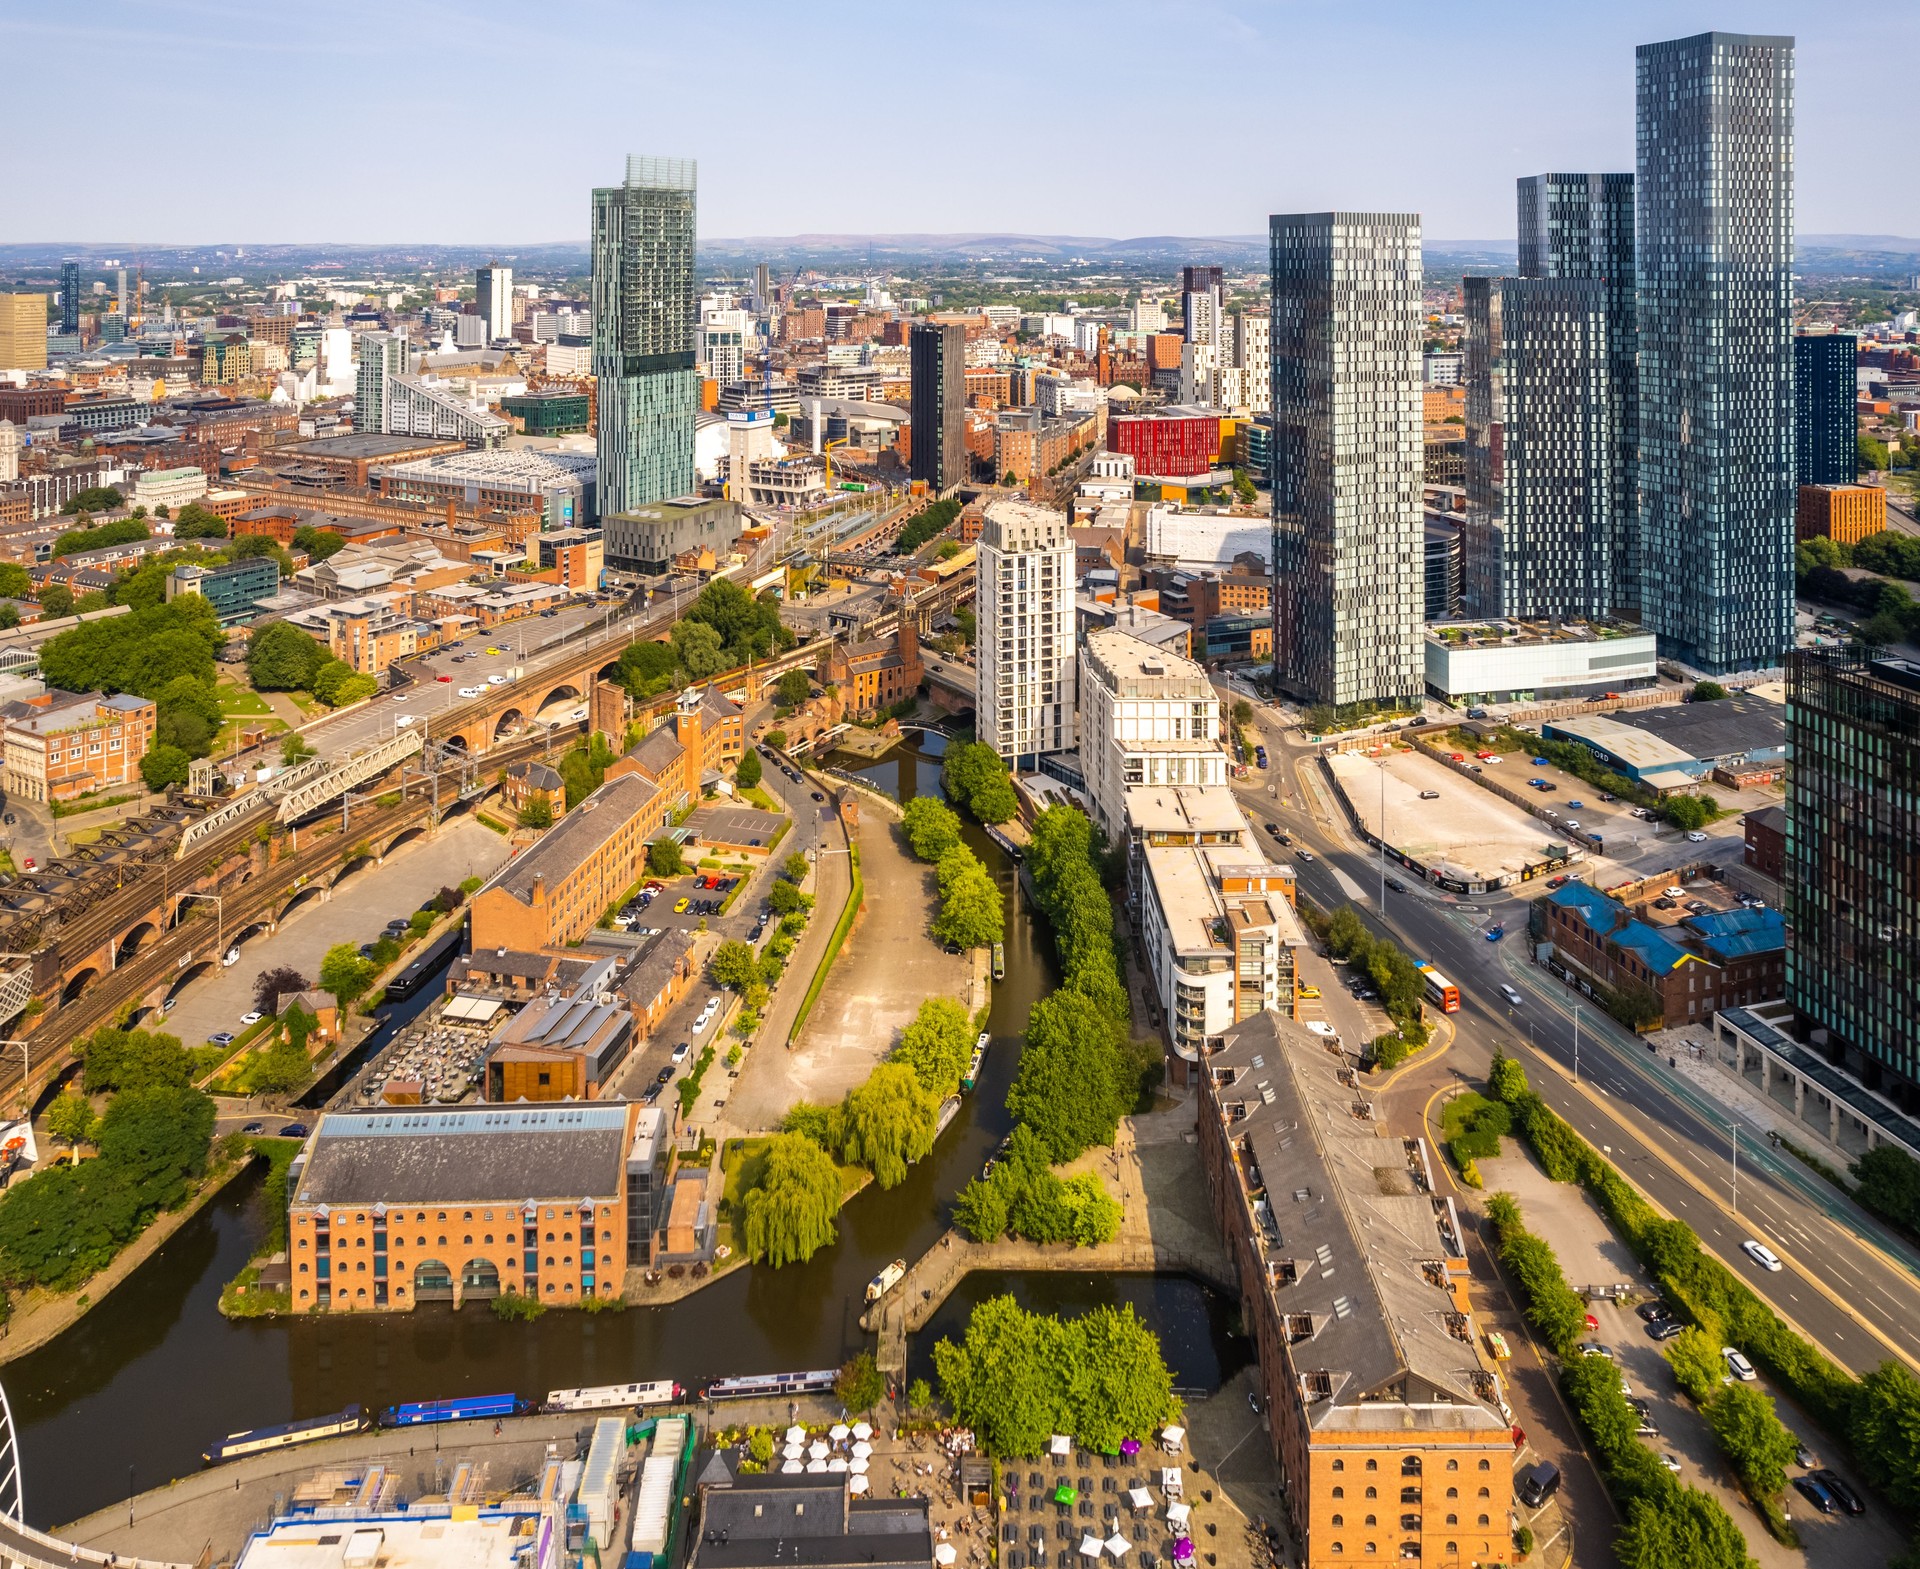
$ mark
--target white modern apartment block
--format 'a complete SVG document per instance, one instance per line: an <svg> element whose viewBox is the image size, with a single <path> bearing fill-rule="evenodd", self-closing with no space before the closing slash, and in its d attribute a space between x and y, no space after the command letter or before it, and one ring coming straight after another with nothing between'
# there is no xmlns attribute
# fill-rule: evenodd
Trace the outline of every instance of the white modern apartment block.
<svg viewBox="0 0 1920 1569"><path fill-rule="evenodd" d="M1223 571L1231 567L1239 554L1254 553L1270 566L1272 543L1267 519L1210 508L1189 509L1178 502L1152 503L1146 515L1145 554L1152 563L1189 571Z"/></svg>
<svg viewBox="0 0 1920 1569"><path fill-rule="evenodd" d="M976 732L980 738L1017 766L1043 755L1075 747L1076 685L1074 634L1074 548L1065 515L1023 502L1004 500L989 504L978 546L978 672Z"/></svg>
<svg viewBox="0 0 1920 1569"><path fill-rule="evenodd" d="M512 268L490 264L476 270L476 303L485 326L487 340L491 342L511 338L514 322Z"/></svg>
<svg viewBox="0 0 1920 1569"><path fill-rule="evenodd" d="M1189 1080L1198 1071L1206 1041L1261 1011L1296 1012L1297 958L1307 939L1293 905L1294 877L1291 868L1268 862L1229 787L1137 787L1126 792L1129 901L1175 1053L1176 1074Z"/></svg>
<svg viewBox="0 0 1920 1569"><path fill-rule="evenodd" d="M141 472L134 481L132 504L146 507L150 511L164 505L171 511L205 496L208 488L205 472L196 465L176 468Z"/></svg>
<svg viewBox="0 0 1920 1569"><path fill-rule="evenodd" d="M1166 330L1166 313L1161 299L1143 295L1133 305L1130 312L1130 330L1136 334L1155 334Z"/></svg>
<svg viewBox="0 0 1920 1569"><path fill-rule="evenodd" d="M1122 833L1127 787L1170 785L1212 786L1225 785L1227 758L1222 746L1220 703L1202 668L1192 661L1115 628L1091 631L1081 650L1079 671L1081 768L1093 801L1097 824L1110 838Z"/></svg>
<svg viewBox="0 0 1920 1569"><path fill-rule="evenodd" d="M1255 414L1271 411L1271 317L1266 314L1241 313L1233 317L1232 352L1233 368L1240 373L1240 397L1232 406L1246 408Z"/></svg>
<svg viewBox="0 0 1920 1569"><path fill-rule="evenodd" d="M494 448L502 445L513 430L510 420L463 396L453 383L405 375L390 375L385 378L383 419L379 428L386 433L462 440L470 447Z"/></svg>

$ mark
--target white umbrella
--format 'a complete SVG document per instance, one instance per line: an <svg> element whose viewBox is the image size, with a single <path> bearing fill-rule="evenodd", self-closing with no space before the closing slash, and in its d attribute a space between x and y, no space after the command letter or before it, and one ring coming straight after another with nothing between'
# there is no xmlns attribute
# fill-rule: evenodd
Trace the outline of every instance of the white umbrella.
<svg viewBox="0 0 1920 1569"><path fill-rule="evenodd" d="M867 1476L862 1475L852 1475L848 1483L849 1492L855 1495L865 1493L868 1489L869 1484Z"/></svg>
<svg viewBox="0 0 1920 1569"><path fill-rule="evenodd" d="M816 1459L808 1462L805 1468L807 1474L826 1474L828 1470L827 1461Z"/></svg>
<svg viewBox="0 0 1920 1569"><path fill-rule="evenodd" d="M855 1458L868 1458L873 1452L873 1446L868 1442L863 1440L855 1443L850 1451Z"/></svg>
<svg viewBox="0 0 1920 1569"><path fill-rule="evenodd" d="M1051 1437L1049 1446L1051 1454L1064 1456L1071 1452L1071 1440L1068 1435L1056 1434Z"/></svg>
<svg viewBox="0 0 1920 1569"><path fill-rule="evenodd" d="M1177 1452L1182 1445L1185 1435L1185 1430L1183 1426L1175 1425L1168 1425L1162 1431L1162 1444L1169 1452Z"/></svg>
<svg viewBox="0 0 1920 1569"><path fill-rule="evenodd" d="M854 1424L851 1430L852 1435L855 1439L864 1441L870 1439L873 1431L869 1423L863 1420Z"/></svg>
<svg viewBox="0 0 1920 1569"><path fill-rule="evenodd" d="M1130 1490L1129 1499L1132 1506L1136 1511L1151 1510L1153 1501L1150 1493L1145 1487L1137 1487Z"/></svg>
<svg viewBox="0 0 1920 1569"><path fill-rule="evenodd" d="M791 1460L797 1460L803 1458L805 1452L803 1446L798 1443L788 1443L783 1450L783 1458Z"/></svg>
<svg viewBox="0 0 1920 1569"><path fill-rule="evenodd" d="M1190 1515L1190 1506L1182 1502L1169 1504L1167 1511L1167 1519L1169 1524L1178 1530L1186 1528Z"/></svg>
<svg viewBox="0 0 1920 1569"><path fill-rule="evenodd" d="M786 1430L785 1441L790 1444L801 1443L805 1441L807 1431L799 1425L793 1425Z"/></svg>
<svg viewBox="0 0 1920 1569"><path fill-rule="evenodd" d="M848 1461L840 1457L834 1457L827 1462L827 1471L834 1473L846 1473L849 1469Z"/></svg>
<svg viewBox="0 0 1920 1569"><path fill-rule="evenodd" d="M934 1549L934 1556L936 1563L945 1566L953 1565L957 1558L957 1551L954 1545L948 1542L943 1542L936 1545Z"/></svg>
<svg viewBox="0 0 1920 1569"><path fill-rule="evenodd" d="M857 1474L865 1474L869 1469L870 1463L865 1457L857 1457L848 1464L848 1469Z"/></svg>
<svg viewBox="0 0 1920 1569"><path fill-rule="evenodd" d="M824 1460L830 1452L829 1446L825 1441L815 1440L808 1448L809 1457L814 1460Z"/></svg>
<svg viewBox="0 0 1920 1569"><path fill-rule="evenodd" d="M1084 1556L1097 1559L1102 1553L1104 1549L1104 1543L1092 1534L1084 1535L1079 1547L1079 1553Z"/></svg>
<svg viewBox="0 0 1920 1569"><path fill-rule="evenodd" d="M781 1468L782 1474L799 1474L805 1469L798 1460L789 1459L785 1461Z"/></svg>
<svg viewBox="0 0 1920 1569"><path fill-rule="evenodd" d="M829 1429L829 1438L836 1443L843 1442L848 1438L850 1430L845 1423L836 1423Z"/></svg>
<svg viewBox="0 0 1920 1569"><path fill-rule="evenodd" d="M1114 1535L1109 1538L1105 1544L1108 1552L1117 1559L1123 1558L1129 1549L1130 1545L1125 1537L1116 1531Z"/></svg>

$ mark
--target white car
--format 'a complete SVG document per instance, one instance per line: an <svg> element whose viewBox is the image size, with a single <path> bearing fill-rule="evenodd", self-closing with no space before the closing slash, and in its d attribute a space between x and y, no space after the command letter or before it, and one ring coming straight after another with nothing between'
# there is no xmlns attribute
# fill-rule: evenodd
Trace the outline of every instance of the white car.
<svg viewBox="0 0 1920 1569"><path fill-rule="evenodd" d="M227 950L222 959L222 967L231 967L239 961L240 951L237 945Z"/></svg>
<svg viewBox="0 0 1920 1569"><path fill-rule="evenodd" d="M1732 1377L1744 1383L1757 1380L1757 1373L1750 1361L1738 1350L1732 1347L1722 1347L1722 1355Z"/></svg>
<svg viewBox="0 0 1920 1569"><path fill-rule="evenodd" d="M1677 886L1671 886L1662 891L1662 897L1678 900L1686 898L1685 890Z"/></svg>
<svg viewBox="0 0 1920 1569"><path fill-rule="evenodd" d="M1686 836L1688 841L1694 843L1705 843L1708 837L1706 833L1699 831L1689 831Z"/></svg>
<svg viewBox="0 0 1920 1569"><path fill-rule="evenodd" d="M419 716L409 713L395 715L395 722L397 727L409 727L417 722Z"/></svg>
<svg viewBox="0 0 1920 1569"><path fill-rule="evenodd" d="M1309 1031L1327 1039L1338 1042L1338 1034L1334 1027L1324 1021L1312 1020L1306 1022L1305 1026Z"/></svg>
<svg viewBox="0 0 1920 1569"><path fill-rule="evenodd" d="M702 1033L710 1021L711 1015L703 1014L694 1021L691 1027L691 1033L696 1036Z"/></svg>
<svg viewBox="0 0 1920 1569"><path fill-rule="evenodd" d="M502 685L507 683L508 677L503 674L495 673L488 677L488 684L492 686Z"/></svg>
<svg viewBox="0 0 1920 1569"><path fill-rule="evenodd" d="M1513 986L1503 983L1499 989L1508 1003L1513 1006L1520 1006L1523 1001L1522 995Z"/></svg>
<svg viewBox="0 0 1920 1569"><path fill-rule="evenodd" d="M241 1016L241 1022L243 1026L250 1026L260 1021L264 1015L258 1011L249 1011Z"/></svg>
<svg viewBox="0 0 1920 1569"><path fill-rule="evenodd" d="M1672 1452L1664 1452L1659 1456L1661 1466L1673 1475L1679 1475L1682 1470L1682 1463Z"/></svg>
<svg viewBox="0 0 1920 1569"><path fill-rule="evenodd" d="M1746 1239L1741 1244L1742 1251L1746 1253L1751 1260L1769 1272L1780 1272L1783 1268L1782 1260L1768 1247L1755 1239Z"/></svg>

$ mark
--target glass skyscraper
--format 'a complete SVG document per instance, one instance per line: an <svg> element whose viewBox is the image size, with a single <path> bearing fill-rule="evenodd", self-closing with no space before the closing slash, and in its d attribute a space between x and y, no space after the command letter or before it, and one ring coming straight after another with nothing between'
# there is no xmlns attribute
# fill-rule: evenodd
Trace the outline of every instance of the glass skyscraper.
<svg viewBox="0 0 1920 1569"><path fill-rule="evenodd" d="M64 261L61 267L61 331L64 336L79 332L80 300L80 268L77 261Z"/></svg>
<svg viewBox="0 0 1920 1569"><path fill-rule="evenodd" d="M1466 510L1464 588L1465 610L1476 616L1604 619L1615 605L1615 459L1605 285L1593 279L1467 277L1463 281L1465 300Z"/></svg>
<svg viewBox="0 0 1920 1569"><path fill-rule="evenodd" d="M1797 334L1793 342L1795 373L1795 452L1797 485L1852 485L1857 479L1857 339L1849 333Z"/></svg>
<svg viewBox="0 0 1920 1569"><path fill-rule="evenodd" d="M694 424L699 392L695 355L697 300L695 275L696 167L694 161L630 155L623 185L594 189L592 217L592 364L598 387L598 495L603 517L694 491Z"/></svg>
<svg viewBox="0 0 1920 1569"><path fill-rule="evenodd" d="M1639 466L1643 620L1659 637L1662 654L1709 673L1778 666L1793 643L1795 486L1792 328L1794 59L1792 38L1710 33L1637 49L1637 296L1639 339Z"/></svg>
<svg viewBox="0 0 1920 1569"><path fill-rule="evenodd" d="M1860 649L1797 651L1788 657L1787 743L1793 766L1788 776L1785 911L1788 929L1787 998L1817 1046L1911 1110L1920 1109L1920 799L1920 665Z"/></svg>
<svg viewBox="0 0 1920 1569"><path fill-rule="evenodd" d="M1634 236L1634 177L1625 173L1555 173L1520 178L1517 182L1519 276L1527 279L1596 280L1602 285L1607 335L1607 392L1613 449L1610 477L1611 538L1601 543L1611 557L1605 575L1613 609L1637 616L1640 602L1638 473L1637 469L1638 414L1637 323Z"/></svg>
<svg viewBox="0 0 1920 1569"><path fill-rule="evenodd" d="M1281 685L1320 703L1417 702L1424 692L1422 281L1421 227L1417 214L1328 213L1271 216L1274 631L1275 672Z"/></svg>
<svg viewBox="0 0 1920 1569"><path fill-rule="evenodd" d="M912 322L909 335L911 459L910 478L925 482L936 496L943 495L969 478L969 462L965 439L965 328L959 323Z"/></svg>

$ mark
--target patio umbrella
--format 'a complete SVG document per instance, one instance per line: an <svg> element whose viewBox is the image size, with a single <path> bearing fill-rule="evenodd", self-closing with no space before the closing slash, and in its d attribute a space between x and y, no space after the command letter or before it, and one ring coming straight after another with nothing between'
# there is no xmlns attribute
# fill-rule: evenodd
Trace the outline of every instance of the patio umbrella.
<svg viewBox="0 0 1920 1569"><path fill-rule="evenodd" d="M827 1462L827 1471L834 1473L846 1473L849 1469L848 1461L840 1457L834 1457Z"/></svg>
<svg viewBox="0 0 1920 1569"><path fill-rule="evenodd" d="M936 1545L934 1549L934 1558L937 1564L944 1566L952 1566L957 1560L957 1550L952 1543L943 1542Z"/></svg>
<svg viewBox="0 0 1920 1569"><path fill-rule="evenodd" d="M1187 1563L1192 1561L1194 1557L1194 1548L1190 1537L1181 1537L1176 1540L1173 1557L1178 1562Z"/></svg>
<svg viewBox="0 0 1920 1569"><path fill-rule="evenodd" d="M1167 1510L1167 1522L1177 1531L1185 1531L1190 1517L1190 1506L1183 1502L1170 1504Z"/></svg>
<svg viewBox="0 0 1920 1569"><path fill-rule="evenodd" d="M873 1431L869 1423L863 1420L853 1424L851 1431L853 1437L858 1440L870 1440Z"/></svg>
<svg viewBox="0 0 1920 1569"><path fill-rule="evenodd" d="M804 1468L798 1460L788 1459L783 1464L781 1468L782 1474L799 1474L803 1472Z"/></svg>
<svg viewBox="0 0 1920 1569"><path fill-rule="evenodd" d="M868 1490L869 1484L868 1478L863 1475L854 1475L849 1478L848 1486L849 1492L855 1495L863 1494Z"/></svg>
<svg viewBox="0 0 1920 1569"><path fill-rule="evenodd" d="M853 1444L850 1452L856 1458L869 1458L873 1452L873 1448L870 1443L863 1440Z"/></svg>
<svg viewBox="0 0 1920 1569"><path fill-rule="evenodd" d="M843 1423L836 1423L829 1429L829 1438L836 1443L843 1442L848 1438L850 1429Z"/></svg>
<svg viewBox="0 0 1920 1569"><path fill-rule="evenodd" d="M1137 1487L1130 1490L1129 1499L1132 1506L1136 1511L1145 1511L1152 1509L1153 1501L1150 1493L1145 1487Z"/></svg>
<svg viewBox="0 0 1920 1569"><path fill-rule="evenodd" d="M785 1431L785 1441L790 1444L804 1443L806 1436L806 1430L798 1425L792 1425Z"/></svg>
<svg viewBox="0 0 1920 1569"><path fill-rule="evenodd" d="M825 1460L816 1459L808 1462L805 1468L807 1474L826 1474L829 1469Z"/></svg>
<svg viewBox="0 0 1920 1569"><path fill-rule="evenodd" d="M1122 1441L1120 1451L1122 1455L1130 1458L1137 1455L1142 1447L1140 1441L1130 1438Z"/></svg>
<svg viewBox="0 0 1920 1569"><path fill-rule="evenodd" d="M797 1460L803 1458L805 1450L800 1443L789 1443L784 1447L783 1458L790 1460Z"/></svg>
<svg viewBox="0 0 1920 1569"><path fill-rule="evenodd" d="M1107 1540L1106 1547L1109 1553L1117 1559L1124 1557L1130 1546L1125 1536L1117 1532Z"/></svg>
<svg viewBox="0 0 1920 1569"><path fill-rule="evenodd" d="M848 1464L847 1468L857 1474L866 1474L869 1469L870 1463L865 1457L856 1457Z"/></svg>
<svg viewBox="0 0 1920 1569"><path fill-rule="evenodd" d="M1055 1490L1053 1496L1054 1501L1059 1504L1073 1504L1078 1494L1070 1482L1062 1482Z"/></svg>
<svg viewBox="0 0 1920 1569"><path fill-rule="evenodd" d="M1071 1439L1068 1435L1054 1434L1050 1440L1049 1449L1051 1454L1063 1456L1071 1452Z"/></svg>
<svg viewBox="0 0 1920 1569"><path fill-rule="evenodd" d="M1175 1425L1168 1425L1162 1431L1162 1443L1164 1448L1171 1452L1177 1452L1182 1446L1185 1435L1185 1430L1183 1426Z"/></svg>
<svg viewBox="0 0 1920 1569"><path fill-rule="evenodd" d="M1104 1544L1102 1540L1090 1534L1083 1536L1078 1551L1083 1556L1096 1559L1100 1557L1104 1549Z"/></svg>
<svg viewBox="0 0 1920 1569"><path fill-rule="evenodd" d="M815 1440L808 1448L809 1457L814 1460L824 1460L830 1452L829 1444L822 1440Z"/></svg>

